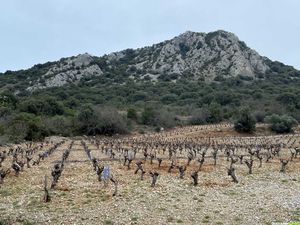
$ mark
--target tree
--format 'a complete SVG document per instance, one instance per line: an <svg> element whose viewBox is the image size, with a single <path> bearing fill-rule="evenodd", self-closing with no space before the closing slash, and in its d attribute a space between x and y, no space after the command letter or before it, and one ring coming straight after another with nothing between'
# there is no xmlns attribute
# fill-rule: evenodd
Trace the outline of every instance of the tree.
<svg viewBox="0 0 300 225"><path fill-rule="evenodd" d="M93 107L93 108L88 106L80 111L76 119L78 126L79 133L81 134L83 133L89 135L106 134L110 135L118 133L127 133L127 125L125 119L115 110L111 108L99 108Z"/></svg>
<svg viewBox="0 0 300 225"><path fill-rule="evenodd" d="M33 141L40 140L45 137L49 135L48 131L45 126L41 123L41 118L29 113L20 113L15 115L9 123L7 133L13 137L14 137L15 141L19 141L24 140Z"/></svg>
<svg viewBox="0 0 300 225"><path fill-rule="evenodd" d="M207 118L207 122L210 123L217 123L221 121L222 119L222 112L221 107L218 103L214 102L210 104L208 110L209 108L210 116Z"/></svg>
<svg viewBox="0 0 300 225"><path fill-rule="evenodd" d="M256 121L256 122L261 123L263 123L266 115L265 116L265 112L261 111L256 111L254 114Z"/></svg>
<svg viewBox="0 0 300 225"><path fill-rule="evenodd" d="M151 108L145 108L143 112L142 111L141 119L143 124L148 125L154 125L155 115L155 113L153 109Z"/></svg>
<svg viewBox="0 0 300 225"><path fill-rule="evenodd" d="M12 94L8 92L2 92L4 93L0 93L0 107L3 106L9 106L15 108L17 103L18 103L18 101L16 97Z"/></svg>
<svg viewBox="0 0 300 225"><path fill-rule="evenodd" d="M142 125L143 124L153 126L169 128L174 127L176 123L175 119L176 117L174 113L175 112L167 111L169 110L163 108L161 109L155 109L147 107L147 109L146 107L142 113L141 118Z"/></svg>
<svg viewBox="0 0 300 225"><path fill-rule="evenodd" d="M270 125L271 130L275 131L277 133L287 133L291 132L293 127L297 125L298 123L293 117L286 115L280 115L274 114L266 118L266 120Z"/></svg>
<svg viewBox="0 0 300 225"><path fill-rule="evenodd" d="M49 117L43 118L42 122L48 130L51 135L56 135L71 136L73 127L72 124L72 117L60 116L54 116L54 117L47 118Z"/></svg>
<svg viewBox="0 0 300 225"><path fill-rule="evenodd" d="M195 125L201 125L206 124L208 119L210 115L210 113L206 108L202 108L197 110L192 114L192 116L189 121L190 124Z"/></svg>
<svg viewBox="0 0 300 225"><path fill-rule="evenodd" d="M127 118L130 119L137 120L138 116L136 110L133 108L129 108L127 111Z"/></svg>
<svg viewBox="0 0 300 225"><path fill-rule="evenodd" d="M176 102L176 101L178 97L176 94L167 94L161 97L161 102L164 104L170 104Z"/></svg>
<svg viewBox="0 0 300 225"><path fill-rule="evenodd" d="M155 110L155 124L153 125L160 127L171 128L175 126L176 125L176 121L175 120L176 116L175 116L174 112L166 110L166 109Z"/></svg>
<svg viewBox="0 0 300 225"><path fill-rule="evenodd" d="M25 101L21 103L20 107L20 111L37 115L51 115L49 116L61 115L64 113L64 109L62 104L61 103L56 101L54 98L48 97L49 98L41 99L35 99L33 98Z"/></svg>
<svg viewBox="0 0 300 225"><path fill-rule="evenodd" d="M76 119L80 132L87 134L88 134L95 128L97 123L97 119L93 109L91 109L93 108L88 106L79 111L79 112Z"/></svg>
<svg viewBox="0 0 300 225"><path fill-rule="evenodd" d="M117 110L113 108L95 108L95 112L97 116L98 126L97 124L96 134L108 134L106 135L121 134L128 133L128 125L127 121L125 117L119 114Z"/></svg>
<svg viewBox="0 0 300 225"><path fill-rule="evenodd" d="M253 132L255 129L256 121L254 117L250 112L250 109L248 108L245 108L241 109L239 117L235 122L234 125L234 129L239 132L248 132L246 133Z"/></svg>

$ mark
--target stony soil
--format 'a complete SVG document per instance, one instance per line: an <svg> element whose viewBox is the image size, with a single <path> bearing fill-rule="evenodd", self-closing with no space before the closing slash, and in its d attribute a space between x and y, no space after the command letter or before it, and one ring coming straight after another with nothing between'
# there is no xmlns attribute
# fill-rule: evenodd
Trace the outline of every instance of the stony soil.
<svg viewBox="0 0 300 225"><path fill-rule="evenodd" d="M62 153L72 141L68 139L65 144L61 146L49 157L36 166L25 170L17 177L12 173L6 178L0 188L0 224L141 224L196 224L235 225L271 224L277 222L300 221L300 157L288 165L287 174L279 173L280 163L278 159L274 159L267 163L263 163L262 169L257 167L259 162L255 161L252 175L247 174L247 167L243 164L236 164L236 174L239 180L238 184L233 183L227 173L228 163L225 158L219 158L217 166L213 166L213 160L209 159L205 162L203 170L199 174L199 186L193 187L190 173L198 166L194 160L188 169L184 179L179 179L177 170L167 174L168 161L164 161L160 169L155 160L152 166L148 161L145 166L146 171L157 170L160 174L156 187L150 188L151 179L148 173L142 182L139 175L134 175L135 163L132 164L132 169L128 170L123 166L123 162L117 160L104 162L112 168L113 175L119 182L119 190L117 196L112 197L113 187L110 183L106 188L103 183L98 182L92 165L82 147L80 140L76 140L56 189L50 191L51 203L42 203L44 175L48 175L49 184L51 180L51 170L55 162L61 160ZM198 129L187 132L186 127L170 134L167 138L190 137L205 135L234 138L248 138L237 136L230 127L213 128L206 127ZM98 150L90 142L88 145L95 157L100 158L108 158ZM288 157L290 149L284 149L283 157ZM281 137L283 144L287 139L286 135ZM187 159L181 159L178 163L185 163ZM299 145L299 135L294 136Z"/></svg>

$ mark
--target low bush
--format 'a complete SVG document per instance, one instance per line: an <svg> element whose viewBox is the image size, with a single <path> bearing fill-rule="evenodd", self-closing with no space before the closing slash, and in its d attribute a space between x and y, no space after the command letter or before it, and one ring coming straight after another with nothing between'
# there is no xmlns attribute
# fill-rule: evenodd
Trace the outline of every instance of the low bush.
<svg viewBox="0 0 300 225"><path fill-rule="evenodd" d="M239 118L235 121L234 125L234 129L239 132L244 132L249 133L254 131L255 129L256 121L254 117L250 112L250 109L248 108L242 108L239 113Z"/></svg>
<svg viewBox="0 0 300 225"><path fill-rule="evenodd" d="M272 130L277 133L288 133L292 132L292 128L298 124L297 119L296 121L293 117L286 115L280 115L274 114L266 118L267 123L271 124L270 125L271 130Z"/></svg>

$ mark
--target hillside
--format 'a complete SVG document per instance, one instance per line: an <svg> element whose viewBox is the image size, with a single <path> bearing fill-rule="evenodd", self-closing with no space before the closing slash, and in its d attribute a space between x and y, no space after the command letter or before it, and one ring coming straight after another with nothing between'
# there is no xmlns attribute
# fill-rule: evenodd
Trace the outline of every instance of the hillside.
<svg viewBox="0 0 300 225"><path fill-rule="evenodd" d="M156 127L172 127L176 125L215 123L222 121L230 121L236 118L241 108L248 105L259 122L263 121L264 117L273 114L288 114L300 121L300 71L279 62L275 62L261 56L255 51L250 48L234 34L224 31L217 31L209 33L198 33L188 31L172 39L151 46L138 49L129 49L100 57L84 54L36 65L27 70L13 71L8 71L0 75L0 140L25 140L37 139L52 134L70 135L85 134L121 133L136 129L142 132L149 126ZM128 110L128 118L125 117Z"/></svg>
<svg viewBox="0 0 300 225"><path fill-rule="evenodd" d="M211 81L241 76L250 79L262 79L268 74L276 74L284 72L292 77L299 78L300 72L291 67L277 62L273 62L267 58L261 56L256 52L250 48L234 34L222 30L209 33L186 32L172 39L151 46L133 50L129 49L100 57L92 56L86 53L68 58L63 58L56 62L51 62L36 65L30 69L12 72L8 71L4 74L0 75L1 89L8 88L13 89L18 93L25 90L32 92L36 90L54 87L58 87L70 84L78 84L81 80L90 79L97 79L97 77L106 76L110 75L116 82L121 83L123 79L119 80L113 78L120 76L127 79L131 79L135 81L150 80L155 82L159 80L170 80L175 81L181 78L185 77L191 80L198 80Z"/></svg>

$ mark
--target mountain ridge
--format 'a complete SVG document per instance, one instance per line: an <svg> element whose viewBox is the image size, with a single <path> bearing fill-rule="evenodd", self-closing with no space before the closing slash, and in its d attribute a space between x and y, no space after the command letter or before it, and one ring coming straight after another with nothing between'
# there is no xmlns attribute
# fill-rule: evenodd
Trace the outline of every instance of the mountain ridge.
<svg viewBox="0 0 300 225"><path fill-rule="evenodd" d="M266 117L274 114L291 116L300 122L300 72L291 67L261 56L237 38L234 34L223 31L207 33L186 32L172 39L147 47L136 49L128 49L99 57L86 54L63 58L58 61L35 65L28 70L8 71L0 76L0 143L17 142L24 140L39 140L50 135L63 135L67 136L104 134L108 135L135 130L140 130L142 134L145 129L170 128L176 126L203 124L235 121L244 109L249 109L258 122L263 122Z"/></svg>
<svg viewBox="0 0 300 225"><path fill-rule="evenodd" d="M229 78L241 76L248 77L247 79L262 79L268 74L273 73L275 74L284 68L284 70L292 73L296 73L297 77L299 72L294 68L261 56L254 50L250 48L233 33L222 30L219 30L208 33L200 32L187 31L171 39L149 46L133 49L127 49L100 56L93 56L87 53L61 59L57 61L38 64L27 70L9 71L3 74L19 74L23 81L22 86L27 91L32 92L37 90L73 84L77 85L82 79L87 79L116 73L121 74L124 78L133 80L137 82L145 80L150 80L155 82L159 79L167 80L175 82L182 77L186 77L191 80L218 81ZM25 75L30 73L30 77Z"/></svg>
<svg viewBox="0 0 300 225"><path fill-rule="evenodd" d="M202 76L211 80L218 74L227 74L235 76L244 73L244 75L254 75L255 72L261 73L265 73L268 67L263 61L263 57L259 56L255 51L247 47L245 43L240 41L235 34L220 30L215 32L205 33L200 33L188 31L170 40L153 45L154 49L153 53L153 57L145 61L142 61L135 65L140 69L142 64L149 63L152 67L146 69L158 74L165 73L176 73L180 74L187 72ZM123 57L124 50L120 52L109 54L111 60L114 58L118 60ZM143 52L144 48L134 50L138 52L138 53ZM246 57L249 57L249 62L246 62ZM238 64L233 66L231 62Z"/></svg>

